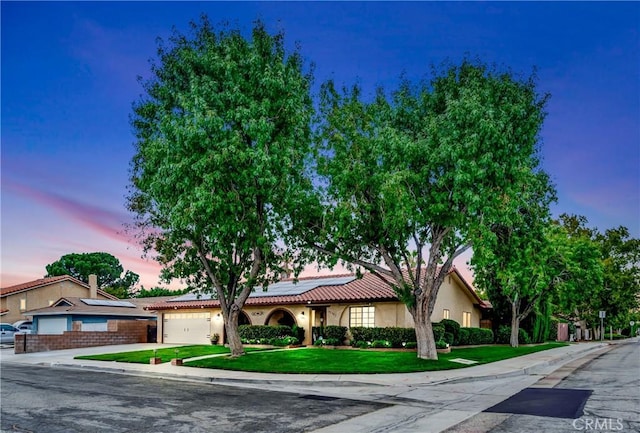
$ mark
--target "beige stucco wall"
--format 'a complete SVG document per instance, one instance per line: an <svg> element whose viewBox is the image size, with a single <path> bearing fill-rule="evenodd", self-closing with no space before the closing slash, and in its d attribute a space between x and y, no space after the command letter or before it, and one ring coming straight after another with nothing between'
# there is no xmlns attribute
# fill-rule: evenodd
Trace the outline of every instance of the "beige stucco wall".
<svg viewBox="0 0 640 433"><path fill-rule="evenodd" d="M480 327L481 312L473 303L474 299L462 285L462 283L455 274L450 274L445 279L439 291L431 318L433 322L438 322L443 319L444 309L450 310L450 319L454 320L463 326L463 312L471 312L471 327Z"/></svg>
<svg viewBox="0 0 640 433"><path fill-rule="evenodd" d="M8 295L1 298L1 310L8 309L8 313L2 316L2 322L9 323L30 318L29 316L22 315L25 311L48 307L51 303L56 301L62 297L89 297L89 288L83 286L71 281L60 281L48 285ZM25 309L20 308L23 298L25 301ZM98 299L109 299L105 297L98 294Z"/></svg>
<svg viewBox="0 0 640 433"><path fill-rule="evenodd" d="M303 305L297 305L293 306L245 307L244 312L251 325L277 325L277 319L281 317L280 312L285 310L293 316L298 326L305 328L305 339L308 339L310 344L311 315L309 309ZM164 342L164 314L169 314L177 312L184 313L196 313L211 312L210 331L210 335L217 334L221 337L220 343L223 343L222 338L224 334L224 323L220 308L212 309L186 309L158 311L157 334L158 342Z"/></svg>

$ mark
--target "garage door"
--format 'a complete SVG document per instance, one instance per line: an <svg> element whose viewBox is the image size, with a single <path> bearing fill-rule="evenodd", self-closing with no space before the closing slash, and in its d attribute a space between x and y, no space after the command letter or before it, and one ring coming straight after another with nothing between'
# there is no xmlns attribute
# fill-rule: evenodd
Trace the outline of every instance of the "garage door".
<svg viewBox="0 0 640 433"><path fill-rule="evenodd" d="M42 318L38 320L37 329L37 334L56 334L60 335L67 330L67 318Z"/></svg>
<svg viewBox="0 0 640 433"><path fill-rule="evenodd" d="M210 344L211 322L210 313L170 313L164 315L163 328L163 342L175 344Z"/></svg>

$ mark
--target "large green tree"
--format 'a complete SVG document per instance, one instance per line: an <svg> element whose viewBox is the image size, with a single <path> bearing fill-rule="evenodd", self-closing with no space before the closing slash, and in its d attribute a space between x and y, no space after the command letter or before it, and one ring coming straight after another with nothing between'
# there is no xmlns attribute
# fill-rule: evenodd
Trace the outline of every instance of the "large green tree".
<svg viewBox="0 0 640 433"><path fill-rule="evenodd" d="M543 121L545 97L537 94L534 78L521 79L508 72L501 72L477 62L466 60L459 65L448 66L436 72L432 80L415 85L405 82L390 98L381 90L369 101L365 100L359 87L338 90L332 82L324 83L321 93L321 121L318 127L317 154L323 208L308 223L315 248L323 253L330 264L340 260L369 270L392 286L413 317L418 345L417 356L426 359L438 359L430 319L439 289L455 259L485 233L491 225L509 219L518 207L520 191L533 179L538 165L537 152L538 134Z"/></svg>
<svg viewBox="0 0 640 433"><path fill-rule="evenodd" d="M588 251L596 249L601 276L599 284L586 284L572 290L567 290L560 294L556 302L559 314L574 320L584 320L596 330L600 327L599 311L606 311L606 323L618 328L625 328L633 312L638 309L640 300L640 240L631 237L627 228L622 226L606 230L602 233L595 229L587 227L588 221L584 216L562 214L560 218L560 222L574 242L591 246ZM594 253L590 252L588 257L592 257ZM583 269L589 268L583 265Z"/></svg>
<svg viewBox="0 0 640 433"><path fill-rule="evenodd" d="M64 255L58 260L46 266L46 277L50 277L64 275L69 275L85 283L89 282L88 276L92 274L97 275L98 287L118 297L123 298L127 297L130 291L134 289L139 280L139 275L131 271L124 271L123 267L118 259L109 253L103 252L96 252L92 253L73 253Z"/></svg>
<svg viewBox="0 0 640 433"><path fill-rule="evenodd" d="M496 307L502 307L500 300L505 299L508 305L511 328L510 344L514 347L518 347L520 323L554 290L558 283L558 278L563 269L563 257L559 251L563 245L555 227L550 224L549 205L554 198L554 191L544 172L538 172L536 176L531 178L529 183L522 186L518 201L519 205L518 211L505 221L493 224L490 231L474 243L474 253L472 259L476 285L487 291L490 299L496 299Z"/></svg>
<svg viewBox="0 0 640 433"><path fill-rule="evenodd" d="M160 44L152 78L144 83L145 95L135 104L132 122L137 140L131 170L131 190L128 200L129 209L137 214L137 223L147 251L155 251L157 260L163 265L163 278L183 278L190 286L205 292L212 292L220 302L232 356L244 354L237 328L238 315L253 289L279 279L282 252L294 249L287 235L290 225L289 210L302 207L300 191L310 186L305 174L305 159L308 154L312 105L309 91L311 75L304 72L304 62L298 50L286 53L283 33L269 34L261 22L256 23L248 39L237 29L214 29L204 16L186 35L175 32L167 44Z"/></svg>
<svg viewBox="0 0 640 433"><path fill-rule="evenodd" d="M617 328L624 328L629 325L629 320L633 312L637 312L640 307L640 239L631 237L629 230L623 226L605 230L605 232L596 234L595 240L600 247L602 253L604 276L603 289L600 296L592 298L593 306L607 312L607 323Z"/></svg>
<svg viewBox="0 0 640 433"><path fill-rule="evenodd" d="M566 254L568 265L573 266L570 270L571 278L566 279L554 296L554 312L556 316L573 321L580 320L586 320L588 324L593 325L599 324L598 315L599 307L596 300L601 298L604 287L604 271L601 246L596 242L595 238L597 231L586 227L587 219L581 216L562 214L557 222L566 236L566 240L570 248Z"/></svg>

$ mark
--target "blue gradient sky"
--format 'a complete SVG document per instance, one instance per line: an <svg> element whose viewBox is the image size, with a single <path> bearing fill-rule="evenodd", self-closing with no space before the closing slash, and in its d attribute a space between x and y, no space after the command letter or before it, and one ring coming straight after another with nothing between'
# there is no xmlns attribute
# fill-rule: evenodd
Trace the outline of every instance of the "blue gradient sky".
<svg viewBox="0 0 640 433"><path fill-rule="evenodd" d="M543 164L558 188L559 201L553 211L582 214L599 230L626 225L634 237L640 237L640 3L439 3L235 3L67 2L59 3L1 2L2 97L1 142L1 286L7 286L44 276L46 265L71 252L107 251L120 259L124 267L141 275L141 283L148 288L158 285L159 266L141 258L141 249L124 233L123 224L131 219L124 206L127 191L129 162L133 154L133 138L128 119L132 103L142 92L135 76L149 76L149 59L155 55L156 37L168 37L172 26L186 31L188 22L205 12L213 23L229 21L249 32L253 19L261 17L271 31L284 29L288 45L299 41L304 56L315 64L316 87L328 77L346 85L358 79L367 92L379 85L394 87L401 73L417 81L428 73L430 65L447 59L455 61L468 54L528 75L535 65L539 78L539 91L551 93L542 139Z"/></svg>

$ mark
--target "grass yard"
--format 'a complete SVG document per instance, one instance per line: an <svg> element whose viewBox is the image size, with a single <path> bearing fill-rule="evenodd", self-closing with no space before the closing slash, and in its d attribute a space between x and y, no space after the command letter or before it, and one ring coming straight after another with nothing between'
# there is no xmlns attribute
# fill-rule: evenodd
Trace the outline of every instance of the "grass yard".
<svg viewBox="0 0 640 433"><path fill-rule="evenodd" d="M218 345L193 345L189 346L183 346L157 349L155 356L160 357L163 362L168 362L175 358L189 358L207 355L221 354L230 353L230 348ZM140 350L142 351L124 352L108 354L77 356L74 359L80 359L106 361L111 361L148 364L150 360L154 355L154 350ZM248 352L257 349L249 348L244 349ZM179 352L176 354L176 349Z"/></svg>
<svg viewBox="0 0 640 433"><path fill-rule="evenodd" d="M476 361L480 364L488 363L563 346L566 343L548 343L540 345L512 348L508 346L485 346L470 348L453 348L450 354L439 354L439 359L435 361L418 359L415 352L358 350L335 350L310 347L280 351L253 353L235 359L225 356L205 359L189 362L183 365L193 367L272 373L344 374L395 373L444 370L467 367L467 365L450 361L450 359L459 358Z"/></svg>

